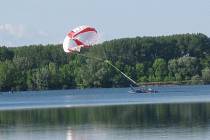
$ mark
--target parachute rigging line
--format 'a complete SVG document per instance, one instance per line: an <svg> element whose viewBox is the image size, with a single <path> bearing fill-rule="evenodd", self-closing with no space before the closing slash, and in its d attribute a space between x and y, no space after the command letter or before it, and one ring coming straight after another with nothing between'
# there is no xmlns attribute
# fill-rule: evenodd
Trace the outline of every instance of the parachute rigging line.
<svg viewBox="0 0 210 140"><path fill-rule="evenodd" d="M136 82L131 78L128 76L118 68L112 64L109 60L105 59L107 60L104 60L100 58L88 56L83 54L75 53L74 54L84 57L97 60L98 61L102 61L107 64L111 66L116 70L119 72L125 77L129 80L134 84L138 86L139 86L137 82Z"/></svg>
<svg viewBox="0 0 210 140"><path fill-rule="evenodd" d="M134 84L138 86L137 82L136 82L124 73L110 62L111 61L105 60L104 62L110 65L114 68L124 76L128 79Z"/></svg>

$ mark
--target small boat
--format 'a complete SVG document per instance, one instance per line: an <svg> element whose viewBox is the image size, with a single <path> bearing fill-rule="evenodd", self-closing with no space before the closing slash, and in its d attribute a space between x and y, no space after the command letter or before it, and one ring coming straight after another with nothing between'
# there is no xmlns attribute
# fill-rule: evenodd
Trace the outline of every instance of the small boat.
<svg viewBox="0 0 210 140"><path fill-rule="evenodd" d="M131 85L130 86L131 90L127 92L132 93L156 93L159 92L155 90L150 88L134 87Z"/></svg>

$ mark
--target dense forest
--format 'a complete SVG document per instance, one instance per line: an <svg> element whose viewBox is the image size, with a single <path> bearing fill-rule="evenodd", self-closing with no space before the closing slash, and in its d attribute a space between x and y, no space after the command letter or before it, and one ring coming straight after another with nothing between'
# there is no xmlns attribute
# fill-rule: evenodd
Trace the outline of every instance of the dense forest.
<svg viewBox="0 0 210 140"><path fill-rule="evenodd" d="M199 83L206 84L210 83L210 38L203 34L187 34L153 37L142 37L118 39L104 42L87 49L83 49L81 53L77 54L66 54L63 50L61 44L55 45L35 45L18 47L0 46L0 91L21 90L34 90L57 89L63 89L83 87L120 87L127 86L131 83L117 71L104 62L89 57L99 58L103 60L108 60L126 74L139 83L156 82L178 82L189 81L186 83L195 84Z"/></svg>

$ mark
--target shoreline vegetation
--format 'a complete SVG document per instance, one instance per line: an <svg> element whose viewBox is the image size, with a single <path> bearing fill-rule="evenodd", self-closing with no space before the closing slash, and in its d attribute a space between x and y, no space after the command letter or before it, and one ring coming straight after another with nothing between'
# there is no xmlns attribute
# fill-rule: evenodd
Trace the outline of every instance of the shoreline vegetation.
<svg viewBox="0 0 210 140"><path fill-rule="evenodd" d="M159 85L182 84L210 84L210 38L203 34L198 33L196 34L183 34L166 36L152 37L145 37L125 38L106 41L101 44L95 45L89 49L83 49L80 54L104 60L104 62L95 60L75 54L67 54L64 52L61 44L55 45L34 45L18 47L0 46L0 91L44 90L80 88L103 87L103 88L116 87L125 87L131 84L129 80L124 77L117 71L105 63L103 63L108 60L127 75L141 85Z"/></svg>
<svg viewBox="0 0 210 140"><path fill-rule="evenodd" d="M196 79L198 80L190 80L178 81L174 81L160 82L144 82L138 84L140 85L148 86L151 85L194 85L201 84L205 84L204 80Z"/></svg>

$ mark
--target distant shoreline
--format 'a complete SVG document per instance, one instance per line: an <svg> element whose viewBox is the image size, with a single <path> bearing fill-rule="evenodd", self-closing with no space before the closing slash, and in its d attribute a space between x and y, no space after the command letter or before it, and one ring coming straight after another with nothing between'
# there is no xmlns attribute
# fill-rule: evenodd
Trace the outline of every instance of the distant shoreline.
<svg viewBox="0 0 210 140"><path fill-rule="evenodd" d="M208 83L204 83L203 80L200 80L196 83L192 83L192 80L188 80L184 81L177 81L161 82L152 82L138 83L139 86L173 86L180 85L178 86L191 85L208 85ZM82 87L78 86L73 88L61 89L63 88L59 89L50 89L34 90L16 90L4 91L0 91L0 93L3 92L1 93L5 92L8 92L12 94L16 92L27 91L42 91L53 90L51 91L58 90L67 90L80 89L84 89L99 88L127 88L130 86L128 85L129 86L125 86L111 87Z"/></svg>
<svg viewBox="0 0 210 140"><path fill-rule="evenodd" d="M195 80L197 81L190 80L186 80L184 81L174 81L160 82L143 82L139 84L142 85L146 85L144 86L151 85L194 85L192 84L196 85L200 84L205 85L204 81L202 80Z"/></svg>

